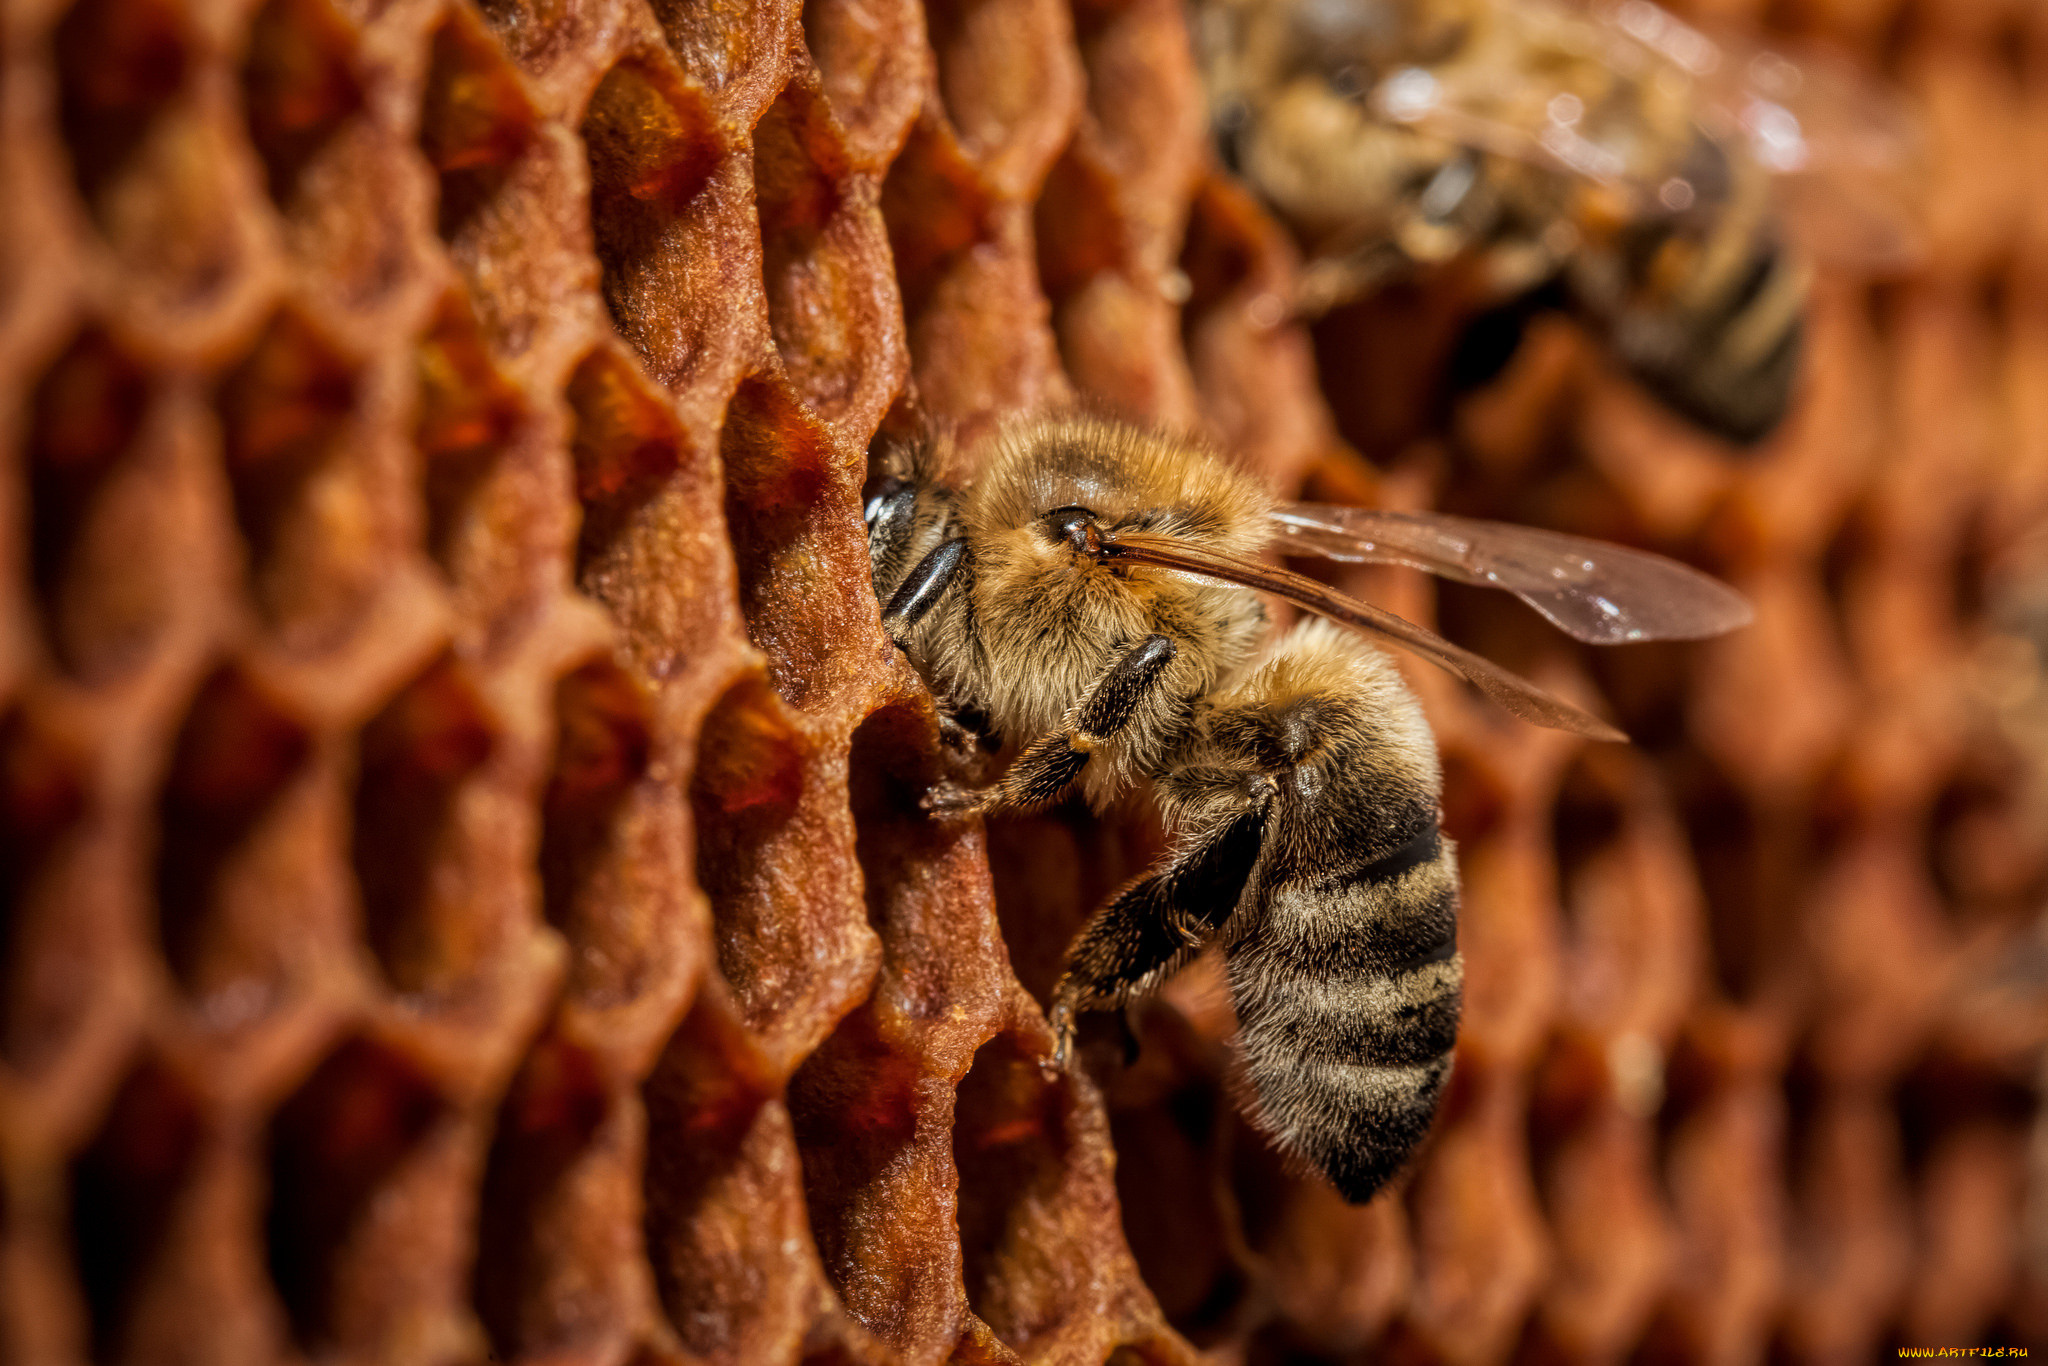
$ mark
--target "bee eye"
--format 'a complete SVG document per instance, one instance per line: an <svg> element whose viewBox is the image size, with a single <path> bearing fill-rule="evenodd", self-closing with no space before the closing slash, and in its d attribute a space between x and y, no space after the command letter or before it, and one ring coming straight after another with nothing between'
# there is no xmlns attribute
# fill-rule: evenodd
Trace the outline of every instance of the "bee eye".
<svg viewBox="0 0 2048 1366"><path fill-rule="evenodd" d="M1042 517L1054 542L1066 542L1079 552L1086 549L1086 529L1094 523L1096 515L1091 509L1077 505L1069 505L1051 510Z"/></svg>
<svg viewBox="0 0 2048 1366"><path fill-rule="evenodd" d="M913 488L910 482L894 476L878 476L869 480L863 488L864 520L866 525L872 528L887 506Z"/></svg>

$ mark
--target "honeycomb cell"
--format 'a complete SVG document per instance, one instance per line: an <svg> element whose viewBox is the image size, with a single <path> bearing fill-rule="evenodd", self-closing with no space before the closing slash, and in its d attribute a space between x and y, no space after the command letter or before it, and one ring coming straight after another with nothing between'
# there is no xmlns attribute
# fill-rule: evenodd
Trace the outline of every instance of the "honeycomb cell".
<svg viewBox="0 0 2048 1366"><path fill-rule="evenodd" d="M863 638L880 647L878 607L872 589L864 531L858 516L855 481L846 453L783 386L762 378L749 378L735 396L723 434L721 454L726 477L726 523L740 567L739 601L750 639L767 656L770 677L779 692L795 706L814 709L858 684L859 675L841 663L840 649Z"/></svg>
<svg viewBox="0 0 2048 1366"><path fill-rule="evenodd" d="M823 1267L852 1318L882 1341L913 1360L942 1359L957 1337L962 1309L959 1253L955 1242L948 1077L931 1075L889 1014L872 1002L852 1013L791 1077L787 1100L804 1175L809 1224Z"/></svg>
<svg viewBox="0 0 2048 1366"><path fill-rule="evenodd" d="M477 486L488 476L524 413L520 391L504 377L493 363L466 296L453 291L446 296L418 350L419 403L414 439L424 460L428 550L452 578L460 578L456 540L471 517Z"/></svg>
<svg viewBox="0 0 2048 1366"><path fill-rule="evenodd" d="M308 1353L334 1350L358 1335L378 1297L378 1281L397 1270L377 1243L378 1199L445 1116L448 1108L424 1074L399 1051L360 1035L337 1046L273 1117L268 1138L270 1201L265 1223L270 1272L288 1315L293 1338Z"/></svg>
<svg viewBox="0 0 2048 1366"><path fill-rule="evenodd" d="M80 827L89 814L88 758L73 741L38 723L23 706L0 719L0 871L0 980L6 984L6 1013L0 1020L0 1058L24 1073L34 1073L58 1050L92 995L93 931L104 918L104 890L79 883Z"/></svg>
<svg viewBox="0 0 2048 1366"><path fill-rule="evenodd" d="M267 850L292 846L292 810L284 798L308 766L316 742L306 723L285 702L239 667L229 664L216 669L198 689L179 730L160 798L155 876L157 933L167 964L183 988L228 1023L268 1006L282 967L277 928L264 913L267 893L282 893L314 870L274 867Z"/></svg>
<svg viewBox="0 0 2048 1366"><path fill-rule="evenodd" d="M1036 188L1081 111L1083 77L1069 45L1072 24L1066 7L1049 0L943 0L926 6L926 27L937 62L938 91L966 154L980 165L1003 197L1026 198Z"/></svg>
<svg viewBox="0 0 2048 1366"><path fill-rule="evenodd" d="M137 155L155 117L181 91L195 63L194 40L178 7L160 0L84 0L70 9L53 37L60 83L59 106L65 145L82 199L98 213L107 183Z"/></svg>
<svg viewBox="0 0 2048 1366"><path fill-rule="evenodd" d="M754 172L771 335L793 386L820 419L864 442L904 378L908 360L900 338L901 314L874 182L852 171L845 148L826 111L815 77L792 81L754 130Z"/></svg>
<svg viewBox="0 0 2048 1366"><path fill-rule="evenodd" d="M566 396L576 424L571 445L583 522L576 554L576 582L606 606L620 623L627 651L651 679L669 681L730 666L733 643L740 638L733 561L724 537L723 491L715 464L687 436L671 402L642 376L637 365L617 349L603 348L588 355L571 376Z"/></svg>
<svg viewBox="0 0 2048 1366"><path fill-rule="evenodd" d="M242 72L244 99L251 139L265 167L272 201L288 208L297 197L301 173L335 134L341 124L362 109L365 90L355 70L355 33L326 0L270 0L252 21Z"/></svg>
<svg viewBox="0 0 2048 1366"><path fill-rule="evenodd" d="M832 113L845 131L853 161L863 170L878 170L895 155L915 116L924 91L925 63L922 52L924 16L921 7L907 0L866 3L861 0L807 0L800 13L806 49L818 68Z"/></svg>
<svg viewBox="0 0 2048 1366"><path fill-rule="evenodd" d="M726 1366L795 1359L805 1334L820 1278L806 1220L800 1170L787 1114L774 1094L771 1070L719 993L706 990L675 1034L642 1087L647 1116L646 1243L658 1297L678 1340L700 1359Z"/></svg>
<svg viewBox="0 0 2048 1366"><path fill-rule="evenodd" d="M957 143L927 121L920 121L912 130L901 153L892 164L882 192L881 204L888 226L904 316L911 325L927 310L949 265L989 235L992 204L972 164L961 155Z"/></svg>
<svg viewBox="0 0 2048 1366"><path fill-rule="evenodd" d="M636 1225L636 1193L604 1159L631 1145L624 1120L615 1113L595 1057L557 1038L547 1038L532 1049L502 1106L479 1197L475 1304L499 1361L558 1352L601 1351L624 1338L635 1303L642 1237Z"/></svg>
<svg viewBox="0 0 2048 1366"><path fill-rule="evenodd" d="M663 54L631 56L611 69L590 99L580 129L590 162L591 224L607 302L621 335L636 348L655 377L711 417L740 375L747 321L766 317L759 297L734 299L733 282L757 278L760 244L753 222L747 160L727 153L706 95Z"/></svg>
<svg viewBox="0 0 2048 1366"><path fill-rule="evenodd" d="M254 347L222 381L218 395L225 461L234 496L234 514L247 548L250 588L264 619L288 648L312 652L340 642L362 612L385 568L377 554L380 530L370 451L351 439L362 431L354 422L361 382L358 370L304 313L290 307L276 314Z"/></svg>
<svg viewBox="0 0 2048 1366"><path fill-rule="evenodd" d="M1009 1034L999 1034L976 1053L972 1067L958 1086L953 1133L954 1162L959 1173L958 1220L963 1277L969 1305L1002 1342L1028 1357L1043 1352L1066 1331L1083 1327L1074 1321L1088 1267L1067 1257L1080 1251L1081 1230L1064 1225L1062 1209L1070 1195L1069 1159L1075 1142L1069 1119L1070 1096L1041 1073L1037 1051Z"/></svg>
<svg viewBox="0 0 2048 1366"><path fill-rule="evenodd" d="M138 1302L159 1267L206 1142L206 1119L188 1085L157 1059L143 1058L129 1072L114 1097L97 1138L79 1156L71 1169L72 1237L90 1318L93 1355L99 1361L137 1360L149 1343L137 1330Z"/></svg>
<svg viewBox="0 0 2048 1366"><path fill-rule="evenodd" d="M728 4L702 5L680 0L653 0L650 6L676 55L694 78L718 96L722 114L736 126L747 127L758 119L786 74L787 53L798 28L798 6Z"/></svg>
<svg viewBox="0 0 2048 1366"><path fill-rule="evenodd" d="M434 34L419 121L419 147L441 179L437 229L444 240L456 238L465 223L503 186L511 166L534 139L537 113L517 72L469 9L457 5Z"/></svg>
<svg viewBox="0 0 2048 1366"><path fill-rule="evenodd" d="M172 492L163 443L145 434L152 384L142 366L101 332L93 329L78 336L43 375L33 394L26 456L30 521L29 569L49 647L68 671L88 682L117 678L142 663L164 628L171 608L167 584L147 571L148 551L160 545L163 514Z"/></svg>
<svg viewBox="0 0 2048 1366"><path fill-rule="evenodd" d="M545 915L570 943L569 992L578 1002L600 1009L686 986L698 964L694 937L704 921L701 905L690 892L685 807L673 786L648 779L653 737L648 697L627 673L609 660L596 660L565 675L555 688L557 731L553 768L543 800L540 864Z"/></svg>
<svg viewBox="0 0 2048 1366"><path fill-rule="evenodd" d="M479 928L463 910L463 896L474 876L462 804L468 779L491 757L500 729L467 669L445 657L404 688L362 731L351 849L368 942L393 986L408 993L452 986L480 953Z"/></svg>

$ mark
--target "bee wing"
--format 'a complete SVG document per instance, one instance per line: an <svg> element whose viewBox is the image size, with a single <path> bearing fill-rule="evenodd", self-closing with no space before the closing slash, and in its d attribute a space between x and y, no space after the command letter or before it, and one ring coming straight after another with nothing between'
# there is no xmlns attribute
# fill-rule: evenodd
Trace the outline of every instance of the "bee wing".
<svg viewBox="0 0 2048 1366"><path fill-rule="evenodd" d="M1281 505L1272 516L1281 550L1342 561L1404 564L1455 581L1510 591L1576 640L1603 645L1663 639L1697 639L1721 634L1747 624L1753 617L1748 602L1721 581L1669 558L1608 543L1530 527L1429 513L1403 513L1346 506L1301 503Z"/></svg>
<svg viewBox="0 0 2048 1366"><path fill-rule="evenodd" d="M1652 215L1693 202L1683 165L1649 153L1654 148L1684 149L1684 139L1667 136L1670 122L1690 117L1726 151L1740 154L1777 178L1773 201L1807 255L1832 265L1880 271L1909 267L1921 252L1918 195L1925 158L1917 124L1895 93L1839 60L1812 51L1787 55L1721 32L1711 36L1645 0L1606 0L1585 12L1533 1L1487 9L1500 41L1476 44L1472 58L1438 66L1411 65L1392 70L1369 94L1378 116L1483 152L1540 165L1622 192L1640 213ZM1666 125L1666 137L1646 136L1646 119Z"/></svg>
<svg viewBox="0 0 2048 1366"><path fill-rule="evenodd" d="M1186 543L1178 538L1146 533L1124 532L1102 543L1101 554L1107 560L1148 566L1219 579L1273 595L1338 622L1393 641L1474 684L1491 699L1519 717L1539 725L1607 741L1627 741L1619 730L1529 681L1390 612L1359 601L1318 582L1256 560Z"/></svg>

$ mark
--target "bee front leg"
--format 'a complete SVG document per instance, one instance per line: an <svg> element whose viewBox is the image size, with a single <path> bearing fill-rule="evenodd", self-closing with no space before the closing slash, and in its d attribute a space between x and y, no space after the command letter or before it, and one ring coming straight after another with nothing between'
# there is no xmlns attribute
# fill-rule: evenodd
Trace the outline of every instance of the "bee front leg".
<svg viewBox="0 0 2048 1366"><path fill-rule="evenodd" d="M923 799L926 810L965 815L1005 808L1027 811L1043 809L1059 800L1082 774L1093 752L1125 729L1146 697L1159 686L1165 670L1177 654L1177 645L1166 636L1150 635L1119 657L1096 683L1067 726L1031 742L1001 779L990 787L970 788L948 783L937 784Z"/></svg>

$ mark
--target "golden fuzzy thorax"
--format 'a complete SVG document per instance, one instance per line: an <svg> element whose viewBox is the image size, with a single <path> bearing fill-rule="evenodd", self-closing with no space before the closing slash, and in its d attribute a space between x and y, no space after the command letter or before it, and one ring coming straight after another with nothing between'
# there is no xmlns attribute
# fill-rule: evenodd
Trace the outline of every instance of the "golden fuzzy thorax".
<svg viewBox="0 0 2048 1366"><path fill-rule="evenodd" d="M1256 595L1241 587L1166 571L1095 564L1046 531L1044 514L1069 505L1089 508L1107 535L1120 528L1156 531L1233 553L1252 553L1269 538L1270 498L1256 481L1197 444L1083 415L1013 422L983 445L980 473L960 498L955 534L965 534L973 549L972 582L921 625L914 643L942 692L980 707L1004 740L1020 745L1057 728L1116 658L1151 633L1170 636L1178 651L1158 689L1117 737L1094 756L1081 780L1085 794L1098 804L1159 766L1185 724L1191 702L1240 674L1258 647L1265 620Z"/></svg>

